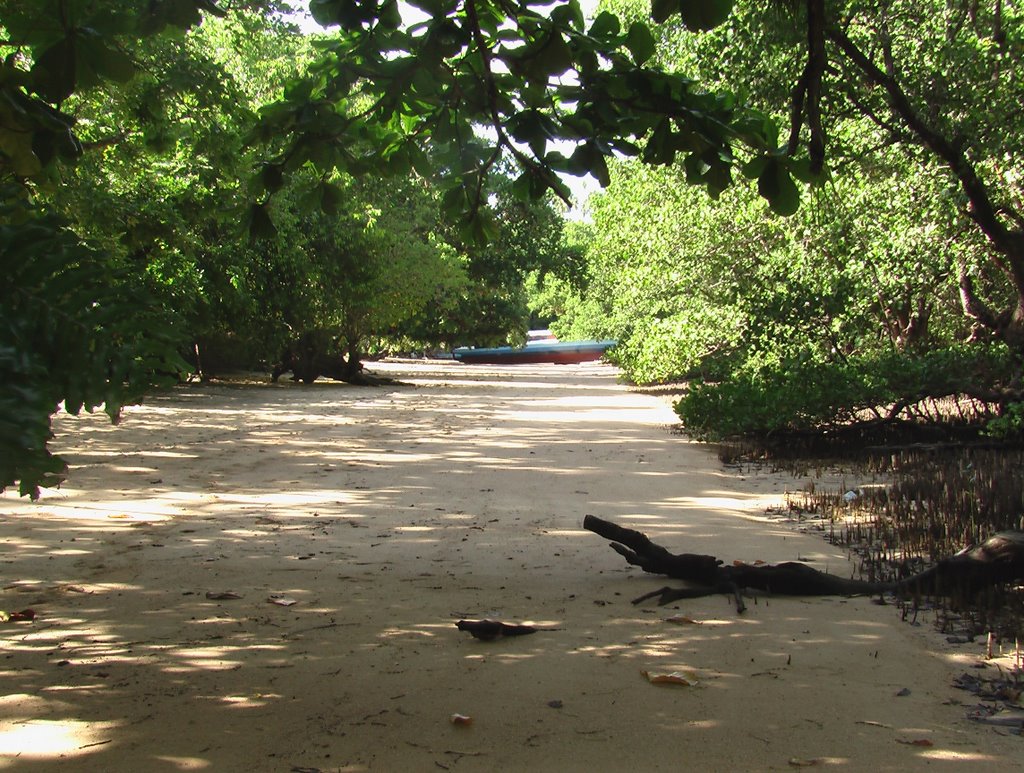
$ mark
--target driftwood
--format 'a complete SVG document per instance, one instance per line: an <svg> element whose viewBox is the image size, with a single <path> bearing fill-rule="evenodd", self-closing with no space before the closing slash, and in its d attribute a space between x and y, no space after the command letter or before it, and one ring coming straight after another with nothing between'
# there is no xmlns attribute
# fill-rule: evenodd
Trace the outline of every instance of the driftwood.
<svg viewBox="0 0 1024 773"><path fill-rule="evenodd" d="M981 544L967 548L951 557L941 560L934 566L897 584L896 591L902 595L930 595L967 598L993 587L1024 581L1024 530L1007 530L992 535Z"/></svg>
<svg viewBox="0 0 1024 773"><path fill-rule="evenodd" d="M744 612L743 590L755 590L773 594L811 596L836 595L871 595L889 591L901 596L937 595L966 598L988 588L1024 579L1024 531L1016 530L997 533L981 544L943 560L930 569L896 583L878 583L840 577L819 571L799 562L788 562L777 564L749 564L738 562L728 565L714 556L698 554L674 554L654 543L642 533L587 514L583 527L611 541L611 547L629 562L650 573L661 574L688 583L686 588L663 588L634 599L633 604L657 597L660 605L680 599L727 593L735 596L738 612Z"/></svg>

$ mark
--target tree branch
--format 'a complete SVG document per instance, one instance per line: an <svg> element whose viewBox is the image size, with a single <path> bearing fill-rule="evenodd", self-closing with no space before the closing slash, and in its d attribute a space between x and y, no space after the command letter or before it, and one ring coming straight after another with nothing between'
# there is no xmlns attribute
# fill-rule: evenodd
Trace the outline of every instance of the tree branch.
<svg viewBox="0 0 1024 773"><path fill-rule="evenodd" d="M498 106L499 90L494 78L492 53L480 27L476 6L476 0L466 0L466 18L472 27L471 31L479 51L484 70L482 74L487 89L488 109L492 125L496 133L498 143L498 147L485 166L482 172L490 168L500 157L500 148L504 147L527 169L535 172L546 168L518 149L505 131ZM551 188L569 207L573 203L556 188Z"/></svg>
<svg viewBox="0 0 1024 773"><path fill-rule="evenodd" d="M895 77L883 71L841 30L829 27L825 34L867 78L869 82L885 90L891 109L925 147L937 156L956 178L969 202L968 213L986 236L993 249L993 261L1012 284L1016 297L1014 307L1005 322L992 329L999 337L1014 349L1024 349L1024 230L1008 228L999 212L1014 211L1009 205L998 206L992 199L988 188L965 153L965 144L952 141L928 123L915 108ZM984 316L974 316L979 323L986 324ZM966 298L961 281L961 297Z"/></svg>
<svg viewBox="0 0 1024 773"><path fill-rule="evenodd" d="M979 177L973 165L956 145L926 123L913 106L896 79L883 71L861 51L845 33L835 28L830 28L824 33L870 81L886 91L892 109L922 143L938 156L957 178L971 205L970 215L977 222L998 252L1010 261L1008 269L1019 291L1024 292L1024 234L1007 229L999 217L986 185Z"/></svg>
<svg viewBox="0 0 1024 773"><path fill-rule="evenodd" d="M808 58L805 71L807 104L807 119L810 135L808 146L811 170L816 175L823 168L825 156L825 136L821 121L821 112L822 80L826 63L825 40L825 0L807 0L808 20Z"/></svg>

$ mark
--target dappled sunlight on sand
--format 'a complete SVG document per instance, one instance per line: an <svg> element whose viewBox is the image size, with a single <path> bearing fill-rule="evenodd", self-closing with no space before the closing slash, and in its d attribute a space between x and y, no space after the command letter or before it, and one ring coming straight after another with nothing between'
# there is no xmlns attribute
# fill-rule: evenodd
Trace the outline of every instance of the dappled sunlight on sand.
<svg viewBox="0 0 1024 773"><path fill-rule="evenodd" d="M121 722L113 720L103 721L85 721L74 719L38 719L14 716L0 719L0 755L30 761L52 759L72 759L89 753L110 742ZM11 761L0 759L0 769L6 768ZM16 696L4 696L4 705L9 698L20 698Z"/></svg>
<svg viewBox="0 0 1024 773"><path fill-rule="evenodd" d="M661 607L629 601L670 581L630 567L581 523L587 513L638 529L672 550L715 554L724 560L805 560L846 573L845 559L825 544L764 520L765 503L777 504L786 489L776 478L727 469L709 452L668 431L676 419L667 401L624 390L611 366L471 368L452 363L369 363L367 368L405 383L362 389L336 383L208 385L177 388L127 410L122 426L114 429L99 415L57 420L58 442L71 465L69 481L34 503L0 495L0 543L4 551L3 609L35 609L36 620L0 627L1 674L11 695L0 699L0 769L88 760L87 773L111 770L530 770L786 770L793 759L852 770L917 769L925 764L986 770L1007 758L963 743L943 724L952 711L918 685L935 684L937 659L911 649L894 612L863 600L748 598L748 612L737 616L732 597L722 594ZM537 632L483 643L455 626L459 619L490 619L536 626ZM692 672L694 686L651 684L641 672ZM923 668L910 698L891 697ZM935 741L930 749L896 743L917 737ZM448 720L455 711L473 719L459 728Z"/></svg>
<svg viewBox="0 0 1024 773"><path fill-rule="evenodd" d="M962 751L946 749L929 749L931 750L920 751L917 755L926 760L932 760L944 762L962 763L975 762L997 766L1002 762L999 758L993 755L976 752Z"/></svg>
<svg viewBox="0 0 1024 773"><path fill-rule="evenodd" d="M154 759L170 765L172 769L180 771L197 771L206 770L212 767L209 761L198 757L169 756L165 755L155 755Z"/></svg>

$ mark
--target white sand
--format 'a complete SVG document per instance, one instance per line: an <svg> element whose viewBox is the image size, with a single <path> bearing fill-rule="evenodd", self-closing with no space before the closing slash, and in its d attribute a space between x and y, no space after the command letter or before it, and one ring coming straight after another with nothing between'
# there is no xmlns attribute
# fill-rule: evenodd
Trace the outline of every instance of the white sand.
<svg viewBox="0 0 1024 773"><path fill-rule="evenodd" d="M789 770L802 763L844 771L1022 769L1022 739L964 719L973 697L951 688L951 678L980 662L983 644L954 648L926 625L914 628L868 599L758 599L741 618L725 597L635 608L628 600L667 583L628 566L601 538L580 528L587 512L641 530L673 550L751 561L804 559L849 575L847 559L821 540L768 521L763 508L794 483L780 476L727 471L710 451L669 432L675 418L665 401L625 389L609 365L488 367L389 361L369 368L412 384L364 389L336 383L184 387L129 410L119 428L98 417L61 419L56 446L73 465L66 485L32 504L8 493L0 499L3 556L0 610L35 609L36 622L0 625L3 689L0 699L0 771L710 771ZM484 644L455 629L456 619L488 617L558 629ZM652 686L641 670L695 672L697 686ZM665 623L671 615L686 615L700 624ZM451 724L453 712L473 718L468 727Z"/></svg>

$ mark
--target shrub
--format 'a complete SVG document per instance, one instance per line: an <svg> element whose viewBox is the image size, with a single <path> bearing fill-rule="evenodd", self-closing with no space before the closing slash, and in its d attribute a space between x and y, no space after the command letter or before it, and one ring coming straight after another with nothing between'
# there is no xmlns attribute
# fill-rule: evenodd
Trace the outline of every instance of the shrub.
<svg viewBox="0 0 1024 773"><path fill-rule="evenodd" d="M975 394L977 386L1009 381L1014 366L1005 349L976 345L938 350L921 354L890 352L838 362L790 361L741 370L722 382L697 382L674 406L688 432L702 441L747 435L761 435L779 431L820 429L869 421L885 421L903 415L905 409L925 399Z"/></svg>

